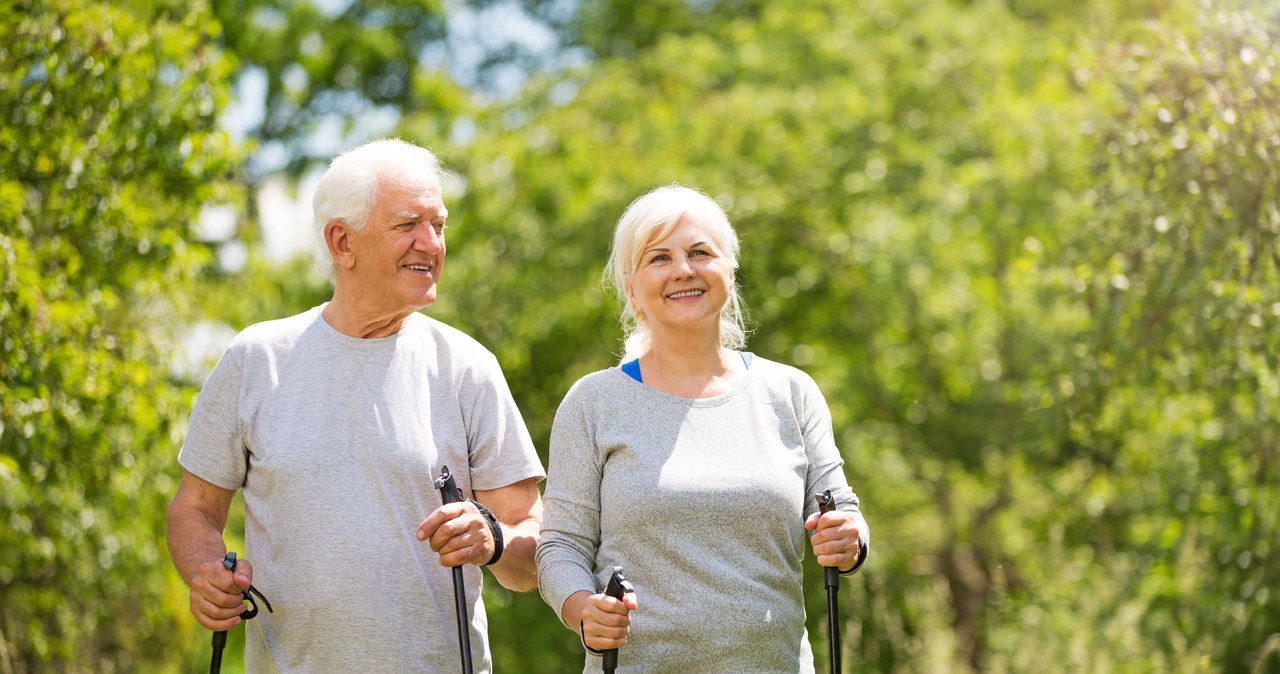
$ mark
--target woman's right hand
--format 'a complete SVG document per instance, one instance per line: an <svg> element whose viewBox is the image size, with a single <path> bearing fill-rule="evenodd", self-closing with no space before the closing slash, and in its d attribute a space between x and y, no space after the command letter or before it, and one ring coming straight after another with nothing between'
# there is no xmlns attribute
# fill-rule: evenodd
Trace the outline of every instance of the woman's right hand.
<svg viewBox="0 0 1280 674"><path fill-rule="evenodd" d="M579 623L583 640L588 647L597 650L618 649L626 643L631 621L629 612L638 608L635 593L628 593L620 600L602 593L592 594L585 591L580 591L573 594L565 603L563 612L569 624ZM570 620L576 615L577 621Z"/></svg>

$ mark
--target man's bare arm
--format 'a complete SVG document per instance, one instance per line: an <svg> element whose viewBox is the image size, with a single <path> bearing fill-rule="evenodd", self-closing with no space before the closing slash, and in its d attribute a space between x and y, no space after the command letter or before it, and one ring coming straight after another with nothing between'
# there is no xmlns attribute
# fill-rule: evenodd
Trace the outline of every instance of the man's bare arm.
<svg viewBox="0 0 1280 674"><path fill-rule="evenodd" d="M193 615L202 626L215 630L226 630L240 622L239 615L243 610L241 592L248 587L252 577L252 566L246 561L242 561L234 574L222 567L221 561L226 552L223 536L234 491L218 487L184 470L178 491L166 510L167 528L166 541L171 559L178 573L191 589L190 608Z"/></svg>
<svg viewBox="0 0 1280 674"><path fill-rule="evenodd" d="M510 485L492 490L474 490L475 499L489 509L498 521L503 534L504 550L499 560L488 567L501 585L515 591L529 591L537 586L536 567L534 553L540 533L542 514L541 496L537 486L538 478L530 478ZM440 556L440 565L448 567L470 564L483 565L491 559L497 546L486 519L475 505L465 501L443 505L430 514L418 528L417 539L428 543Z"/></svg>

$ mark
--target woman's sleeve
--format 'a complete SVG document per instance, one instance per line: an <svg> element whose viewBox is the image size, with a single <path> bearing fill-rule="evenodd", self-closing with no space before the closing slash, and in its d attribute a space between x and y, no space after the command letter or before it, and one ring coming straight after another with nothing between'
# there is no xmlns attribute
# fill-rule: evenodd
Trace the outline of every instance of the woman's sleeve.
<svg viewBox="0 0 1280 674"><path fill-rule="evenodd" d="M550 439L548 476L544 496L544 520L536 556L540 591L543 598L563 622L561 610L566 600L574 593L581 590L596 592L592 571L600 538L600 492L601 476L600 453L595 445L593 430L582 392L575 386L566 396L557 412Z"/></svg>

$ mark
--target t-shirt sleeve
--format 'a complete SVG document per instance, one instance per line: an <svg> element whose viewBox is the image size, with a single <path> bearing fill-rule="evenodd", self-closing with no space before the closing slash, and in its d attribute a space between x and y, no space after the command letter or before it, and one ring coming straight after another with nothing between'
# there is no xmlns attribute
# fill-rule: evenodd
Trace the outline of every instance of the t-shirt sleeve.
<svg viewBox="0 0 1280 674"><path fill-rule="evenodd" d="M545 478L545 473L528 431L497 360L485 351L482 356L476 358L475 368L468 376L466 395L459 398L466 402L467 434L471 489L486 490L501 488L532 477Z"/></svg>
<svg viewBox="0 0 1280 674"><path fill-rule="evenodd" d="M202 388L192 412L186 437L178 457L179 464L194 475L218 487L234 490L239 489L244 483L247 471L247 450L239 413L242 370L241 354L233 345L222 356Z"/></svg>

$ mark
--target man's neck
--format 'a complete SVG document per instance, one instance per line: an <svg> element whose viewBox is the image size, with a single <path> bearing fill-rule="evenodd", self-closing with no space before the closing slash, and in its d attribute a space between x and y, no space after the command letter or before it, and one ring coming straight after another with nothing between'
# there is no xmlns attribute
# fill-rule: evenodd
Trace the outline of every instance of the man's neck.
<svg viewBox="0 0 1280 674"><path fill-rule="evenodd" d="M330 326L340 333L352 337L366 339L385 337L399 332L404 326L412 312L386 313L372 313L366 308L358 310L349 302L345 302L336 291L333 298L322 311L322 316Z"/></svg>

